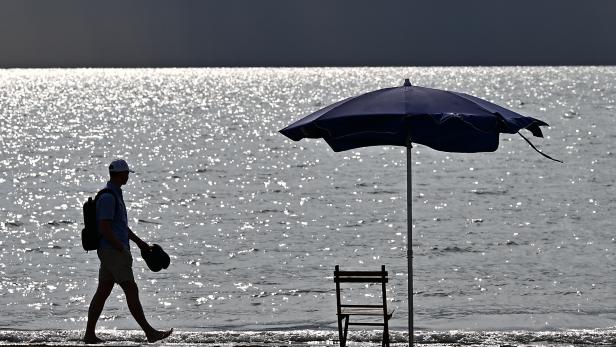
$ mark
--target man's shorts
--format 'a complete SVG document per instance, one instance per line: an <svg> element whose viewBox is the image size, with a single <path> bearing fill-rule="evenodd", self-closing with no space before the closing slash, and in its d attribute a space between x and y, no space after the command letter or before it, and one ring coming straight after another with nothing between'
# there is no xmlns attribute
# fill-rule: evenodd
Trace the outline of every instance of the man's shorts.
<svg viewBox="0 0 616 347"><path fill-rule="evenodd" d="M98 249L97 253L100 260L99 278L99 282L107 282L111 281L120 284L129 281L134 282L134 278L132 268L132 263L133 261L132 256L129 250L119 251L115 249Z"/></svg>

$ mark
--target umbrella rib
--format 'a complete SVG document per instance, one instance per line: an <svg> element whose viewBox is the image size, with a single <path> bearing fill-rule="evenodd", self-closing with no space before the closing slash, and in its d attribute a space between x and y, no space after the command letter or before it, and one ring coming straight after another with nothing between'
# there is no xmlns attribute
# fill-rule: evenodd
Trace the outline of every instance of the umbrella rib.
<svg viewBox="0 0 616 347"><path fill-rule="evenodd" d="M503 118L503 116L498 112L492 112L473 100L465 97L462 95L457 94L459 93L454 93L450 91L445 91L445 92L450 94L467 101L471 102L481 109L489 113L500 117ZM548 124L542 121L529 117L519 114L517 112L511 111L514 113L518 115L519 116L514 117L515 119L532 118L534 121L529 124L522 129L525 129L529 127L534 124L543 125L548 125ZM503 122L504 124L508 126L507 122ZM510 130L510 133L513 134L515 133ZM486 100L486 102L490 103L490 102Z"/></svg>
<svg viewBox="0 0 616 347"><path fill-rule="evenodd" d="M479 128L473 124L467 121L466 121L464 117L471 117L476 115L470 114L461 114L457 113L455 114L451 113L449 114L445 113L441 113L439 114L429 114L428 116L432 117L433 121L438 124L442 124L451 118L459 119L461 121L479 132L488 134L491 133L489 130L483 130ZM439 121L435 120L433 117L437 115L441 115L445 116L443 120Z"/></svg>
<svg viewBox="0 0 616 347"><path fill-rule="evenodd" d="M456 93L454 93L450 91L445 91L445 92L462 99L467 101L471 102L478 107L487 112L494 115L500 115L500 113L491 111L479 104L473 100L465 97ZM490 102L488 101L486 100L486 102ZM521 117L517 117L515 118L519 118Z"/></svg>

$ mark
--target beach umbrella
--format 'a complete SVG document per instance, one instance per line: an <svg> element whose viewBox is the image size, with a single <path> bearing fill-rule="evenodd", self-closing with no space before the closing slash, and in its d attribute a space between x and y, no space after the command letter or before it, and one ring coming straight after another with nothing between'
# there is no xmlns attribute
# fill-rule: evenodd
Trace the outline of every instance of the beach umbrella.
<svg viewBox="0 0 616 347"><path fill-rule="evenodd" d="M518 132L524 128L537 137L543 137L540 127L549 125L538 119L522 115L477 97L457 92L414 86L406 79L403 86L381 89L345 99L325 107L291 124L279 132L296 142L304 138L323 138L335 152L368 146L383 145L405 146L407 150L407 241L409 324L409 343L413 343L412 239L412 206L411 191L412 187L411 148L413 143L422 144L439 151L464 153L491 152L498 148L500 133L519 134L538 152L549 159L554 159L536 149L528 139Z"/></svg>

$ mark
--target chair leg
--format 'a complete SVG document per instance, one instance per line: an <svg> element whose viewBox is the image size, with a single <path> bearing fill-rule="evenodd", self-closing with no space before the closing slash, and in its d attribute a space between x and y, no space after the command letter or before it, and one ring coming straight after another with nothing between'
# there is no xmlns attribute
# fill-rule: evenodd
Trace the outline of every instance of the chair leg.
<svg viewBox="0 0 616 347"><path fill-rule="evenodd" d="M389 336L388 327L386 326L383 331L383 341L382 343L383 347L389 347Z"/></svg>
<svg viewBox="0 0 616 347"><path fill-rule="evenodd" d="M343 347L345 346L342 323L343 316L338 316L337 318L338 322L339 340L340 346Z"/></svg>
<svg viewBox="0 0 616 347"><path fill-rule="evenodd" d="M347 315L345 317L344 334L344 345L340 347L345 347L348 335L348 328L350 317L351 316Z"/></svg>
<svg viewBox="0 0 616 347"><path fill-rule="evenodd" d="M383 340L383 346L385 347L389 347L389 340L388 321L388 317L383 317L385 318L384 321Z"/></svg>

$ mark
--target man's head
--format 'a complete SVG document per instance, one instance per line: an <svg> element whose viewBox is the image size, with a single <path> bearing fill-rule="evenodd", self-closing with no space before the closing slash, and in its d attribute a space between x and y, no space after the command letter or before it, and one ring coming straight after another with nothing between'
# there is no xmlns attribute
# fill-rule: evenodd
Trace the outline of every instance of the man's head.
<svg viewBox="0 0 616 347"><path fill-rule="evenodd" d="M119 185L124 185L128 180L129 172L135 172L130 169L126 161L122 159L114 159L109 166L109 172L111 181Z"/></svg>

